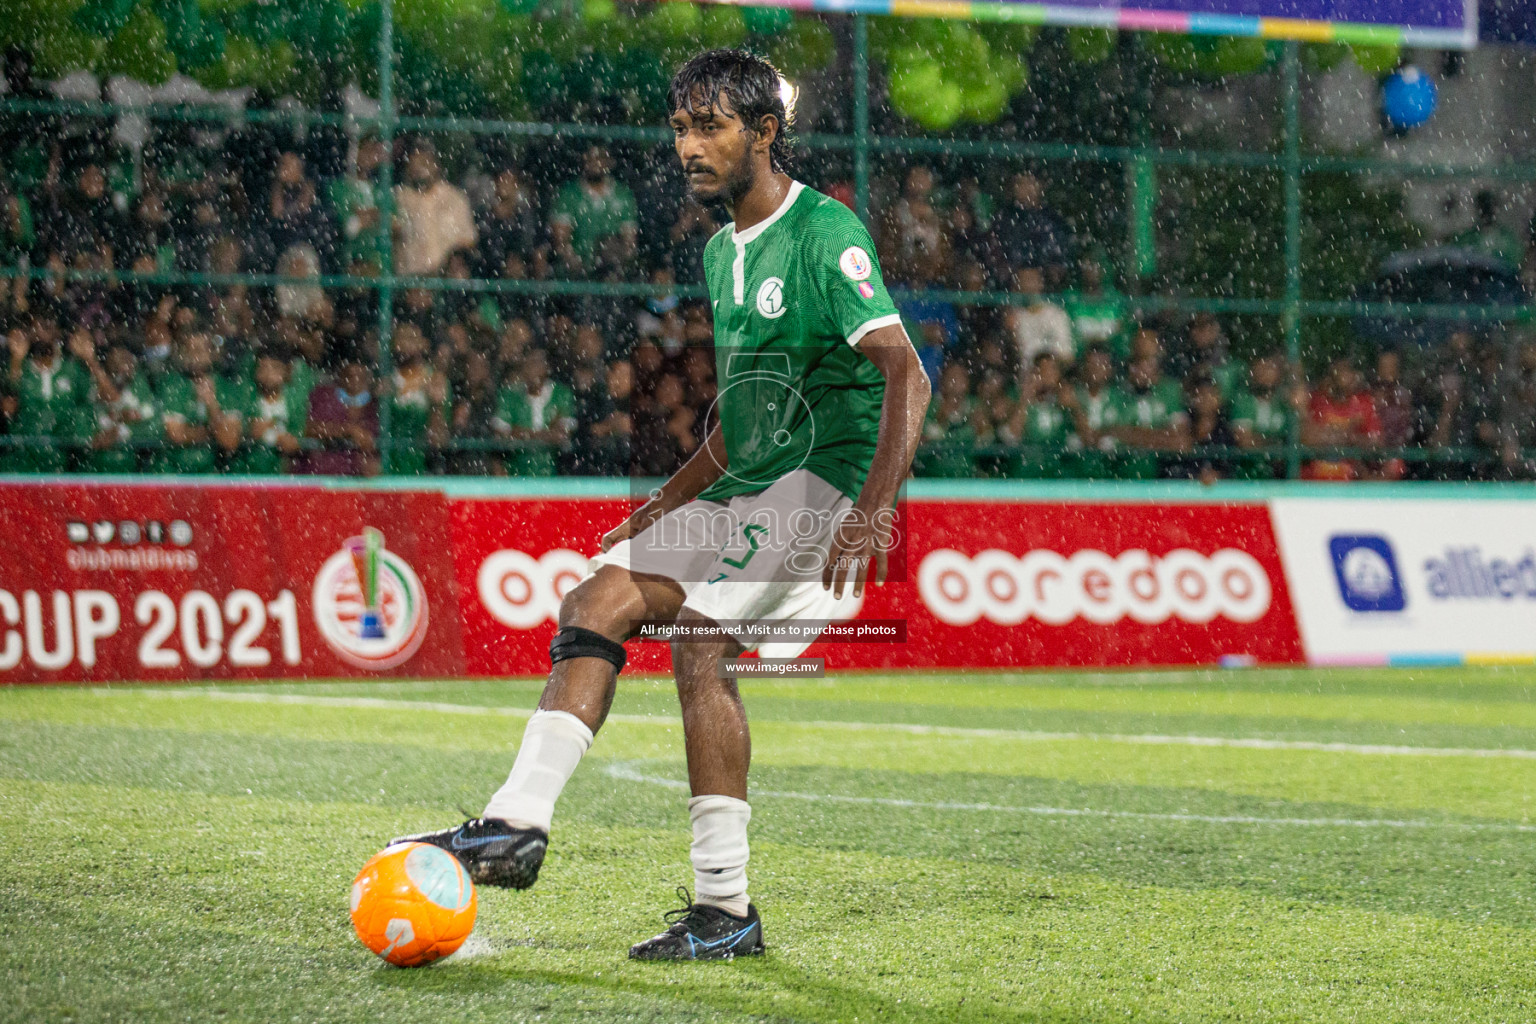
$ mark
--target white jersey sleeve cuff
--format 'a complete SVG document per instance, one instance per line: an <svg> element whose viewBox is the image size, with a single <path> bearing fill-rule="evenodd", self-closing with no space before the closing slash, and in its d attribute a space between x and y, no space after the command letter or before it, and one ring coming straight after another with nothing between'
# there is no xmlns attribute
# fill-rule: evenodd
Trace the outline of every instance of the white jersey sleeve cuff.
<svg viewBox="0 0 1536 1024"><path fill-rule="evenodd" d="M892 314L877 318L866 322L848 336L847 341L852 346L856 346L869 333L877 329L900 324L902 317L898 314Z"/></svg>

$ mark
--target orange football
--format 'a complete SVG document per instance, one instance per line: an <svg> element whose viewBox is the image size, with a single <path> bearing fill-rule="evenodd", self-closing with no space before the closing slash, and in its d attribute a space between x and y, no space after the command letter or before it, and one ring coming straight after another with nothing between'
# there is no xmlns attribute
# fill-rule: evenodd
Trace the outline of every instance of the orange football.
<svg viewBox="0 0 1536 1024"><path fill-rule="evenodd" d="M359 939L374 953L398 967L422 966L456 951L470 934L476 918L477 900L472 881L458 860L440 848L425 843L405 843L386 848L363 866L353 883L351 893L351 919Z"/></svg>

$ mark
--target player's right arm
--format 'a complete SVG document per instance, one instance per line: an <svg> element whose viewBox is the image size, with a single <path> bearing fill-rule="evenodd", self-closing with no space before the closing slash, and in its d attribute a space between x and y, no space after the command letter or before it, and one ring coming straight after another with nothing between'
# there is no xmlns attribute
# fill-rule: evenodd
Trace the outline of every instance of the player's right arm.
<svg viewBox="0 0 1536 1024"><path fill-rule="evenodd" d="M725 474L727 452L720 425L716 424L700 447L646 503L638 508L622 523L603 536L599 549L605 552L620 541L636 535L661 516L691 501Z"/></svg>

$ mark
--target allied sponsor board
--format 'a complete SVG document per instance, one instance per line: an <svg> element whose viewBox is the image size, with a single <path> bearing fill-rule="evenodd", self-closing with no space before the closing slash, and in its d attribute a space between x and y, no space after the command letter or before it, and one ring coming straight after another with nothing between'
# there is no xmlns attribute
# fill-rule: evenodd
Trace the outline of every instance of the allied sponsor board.
<svg viewBox="0 0 1536 1024"><path fill-rule="evenodd" d="M581 580L600 539L631 507L620 498L457 498L435 491L366 490L302 484L72 483L0 484L0 550L0 682L433 676L542 675L563 596ZM833 668L1107 666L1301 662L1303 658L1292 600L1265 505L923 500L904 505L889 584L868 590L857 620L906 623L892 643L818 641L806 653ZM631 642L630 665L637 671L665 671L671 664L666 642Z"/></svg>
<svg viewBox="0 0 1536 1024"><path fill-rule="evenodd" d="M1401 664L1536 660L1536 503L1518 501L1412 500L1365 500L1321 497L1274 499L1271 507L1308 657L1316 663Z"/></svg>

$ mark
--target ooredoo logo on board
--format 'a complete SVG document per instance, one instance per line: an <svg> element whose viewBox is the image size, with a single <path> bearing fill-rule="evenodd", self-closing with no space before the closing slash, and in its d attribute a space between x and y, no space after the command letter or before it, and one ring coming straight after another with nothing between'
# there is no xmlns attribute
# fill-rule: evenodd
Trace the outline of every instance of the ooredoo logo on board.
<svg viewBox="0 0 1536 1024"><path fill-rule="evenodd" d="M850 652L859 663L991 666L1287 663L1301 658L1291 598L1266 507L1257 503L1211 503L913 500L906 509L912 584L871 589L863 614L874 619L903 618L909 622L908 644Z"/></svg>
<svg viewBox="0 0 1536 1024"><path fill-rule="evenodd" d="M1000 625L1015 625L1032 618L1049 625L1061 625L1079 617L1093 623L1111 624L1128 617L1149 626L1175 618L1191 623L1206 623L1219 615L1239 624L1257 622L1271 607L1272 589L1267 572L1249 553L1226 547L1207 556L1190 549L1178 549L1157 557L1142 549L1127 550L1114 557L1101 550L1079 550L1068 557L1052 550L1032 550L1019 557L999 549L984 550L972 558L952 549L938 549L924 557L917 575L918 589L927 608L941 621L954 626L968 625L983 617Z"/></svg>
<svg viewBox="0 0 1536 1024"><path fill-rule="evenodd" d="M536 558L520 550L504 549L496 551L484 559L476 576L476 591L485 609L495 620L512 629L526 630L557 619L562 598L587 572L589 558L571 549L555 548Z"/></svg>

